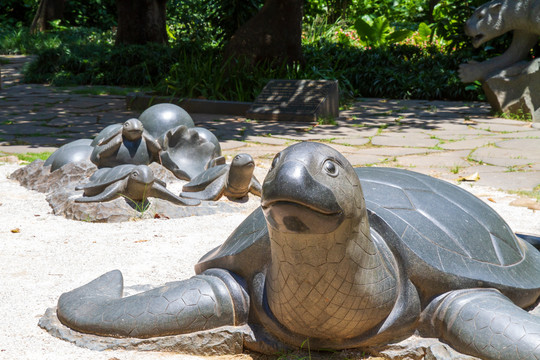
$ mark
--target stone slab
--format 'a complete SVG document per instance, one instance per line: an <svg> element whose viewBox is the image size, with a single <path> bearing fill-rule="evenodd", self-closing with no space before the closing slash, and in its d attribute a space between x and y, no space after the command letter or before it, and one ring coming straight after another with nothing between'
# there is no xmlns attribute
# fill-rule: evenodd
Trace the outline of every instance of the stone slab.
<svg viewBox="0 0 540 360"><path fill-rule="evenodd" d="M448 151L433 153L428 156L415 155L403 156L397 158L397 163L399 166L410 167L425 167L430 168L432 167L439 168L467 167L471 165L465 160L469 154L469 150L459 150L457 151Z"/></svg>
<svg viewBox="0 0 540 360"><path fill-rule="evenodd" d="M246 113L246 117L253 119L264 120L316 122L318 119L331 118L335 118L339 116L339 95L338 82L329 80L270 80L253 103Z"/></svg>
<svg viewBox="0 0 540 360"><path fill-rule="evenodd" d="M421 147L428 148L436 146L440 141L436 139L432 139L427 136L411 135L396 133L392 133L394 134L374 136L371 141L373 145L382 146L414 147Z"/></svg>
<svg viewBox="0 0 540 360"><path fill-rule="evenodd" d="M540 163L540 153L530 152L522 150L500 148L496 147L483 147L473 151L470 156L473 160L487 164L505 167L520 166L529 164Z"/></svg>
<svg viewBox="0 0 540 360"><path fill-rule="evenodd" d="M345 145L360 146L368 144L371 140L367 137L351 137L347 138L338 138L331 141L334 143L336 143Z"/></svg>
<svg viewBox="0 0 540 360"><path fill-rule="evenodd" d="M439 144L439 148L440 147L447 150L456 150L473 149L491 144L496 144L494 143L498 140L493 138L487 137L481 137L483 138L469 139L464 140L447 142Z"/></svg>

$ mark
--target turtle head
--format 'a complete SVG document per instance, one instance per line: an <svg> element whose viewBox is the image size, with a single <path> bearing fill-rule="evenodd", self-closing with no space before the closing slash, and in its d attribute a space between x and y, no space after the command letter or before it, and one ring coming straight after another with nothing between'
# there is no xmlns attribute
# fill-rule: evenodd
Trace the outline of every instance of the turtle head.
<svg viewBox="0 0 540 360"><path fill-rule="evenodd" d="M282 233L325 234L333 232L347 219L359 217L365 209L362 191L358 177L350 164L339 152L324 144L308 142L303 142L289 147L276 155L262 188L262 207L269 227Z"/></svg>
<svg viewBox="0 0 540 360"><path fill-rule="evenodd" d="M122 135L130 141L134 141L141 138L142 134L144 130L142 122L137 119L133 118L132 118L123 123L122 130Z"/></svg>
<svg viewBox="0 0 540 360"><path fill-rule="evenodd" d="M129 180L138 183L145 184L149 184L153 182L154 180L154 175L152 171L148 166L144 165L140 165L135 167L134 168L129 175Z"/></svg>

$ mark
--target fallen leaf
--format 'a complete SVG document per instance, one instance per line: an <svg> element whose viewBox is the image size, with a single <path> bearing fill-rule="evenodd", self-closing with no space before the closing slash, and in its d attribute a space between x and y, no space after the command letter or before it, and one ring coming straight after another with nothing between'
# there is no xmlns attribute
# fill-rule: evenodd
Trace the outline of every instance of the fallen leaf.
<svg viewBox="0 0 540 360"><path fill-rule="evenodd" d="M480 178L479 173L477 172L476 172L472 174L467 176L460 177L455 181L473 181L471 182L478 181Z"/></svg>
<svg viewBox="0 0 540 360"><path fill-rule="evenodd" d="M154 216L154 219L170 219L169 217L163 214L156 213Z"/></svg>
<svg viewBox="0 0 540 360"><path fill-rule="evenodd" d="M148 240L139 240L135 241L135 243L142 243L150 241Z"/></svg>
<svg viewBox="0 0 540 360"><path fill-rule="evenodd" d="M20 229L19 228L15 228L10 231L13 233L20 233Z"/></svg>
<svg viewBox="0 0 540 360"><path fill-rule="evenodd" d="M495 203L497 202L492 198L488 198L488 201Z"/></svg>

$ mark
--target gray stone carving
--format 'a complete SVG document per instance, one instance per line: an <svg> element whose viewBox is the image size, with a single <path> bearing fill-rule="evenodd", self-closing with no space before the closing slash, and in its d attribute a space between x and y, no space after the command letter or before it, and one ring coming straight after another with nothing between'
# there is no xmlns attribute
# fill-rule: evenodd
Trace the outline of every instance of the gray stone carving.
<svg viewBox="0 0 540 360"><path fill-rule="evenodd" d="M142 123L144 127L154 138L159 139L168 131L182 125L191 128L195 126L193 121L187 112L177 105L164 103L162 104L153 105L144 111L139 117L139 119Z"/></svg>
<svg viewBox="0 0 540 360"><path fill-rule="evenodd" d="M161 147L156 139L146 131L144 129L142 122L137 119L130 119L122 124L117 124L111 125L103 129L96 137L91 144L94 148L91 155L90 160L100 168L107 167L113 167L124 164L147 165L154 161L161 163L160 158Z"/></svg>
<svg viewBox="0 0 540 360"><path fill-rule="evenodd" d="M483 89L489 102L495 111L504 113L519 114L524 115L529 114L533 122L533 127L540 127L540 59L536 59L530 62L522 61L499 72L488 78L483 84Z"/></svg>
<svg viewBox="0 0 540 360"><path fill-rule="evenodd" d="M161 157L163 165L173 173L177 178L188 181L200 174L206 169L212 165L212 160L221 156L221 149L217 140L213 134L209 131L205 132L196 128L191 128L181 125L166 132L160 139L163 150Z"/></svg>
<svg viewBox="0 0 540 360"><path fill-rule="evenodd" d="M521 61L526 59L530 51L537 42L540 35L540 4L538 0L515 1L511 0L493 0L479 7L465 24L465 33L471 37L474 46L478 47L488 41L513 30L513 38L510 46L504 54L480 63L474 61L460 65L459 76L464 83L478 81L483 82L491 104L496 109L511 110L515 108L516 103L521 103L521 110L529 110L530 105L534 106L540 99L536 99L535 82L534 75L537 71L537 64L513 66ZM540 120L535 113L538 107L534 107L531 112L537 128ZM489 83L490 78L494 78L495 86ZM501 86L501 81L506 82L505 86ZM510 88L511 95L507 92Z"/></svg>
<svg viewBox="0 0 540 360"><path fill-rule="evenodd" d="M72 163L81 162L89 159L94 149L92 145L92 140L88 139L80 139L69 143L62 146L57 150L45 161L44 166L50 166L50 171L52 172L58 169L67 164Z"/></svg>
<svg viewBox="0 0 540 360"><path fill-rule="evenodd" d="M179 205L195 206L200 204L200 201L180 198L166 189L166 184L162 181L155 178L151 169L145 165L138 165L126 164L116 166L112 168L106 168L98 169L90 178L87 184L78 186L74 189L84 191L84 196L76 199L75 202L96 202L109 201L122 196L130 200L138 202L145 201L149 197L154 197L163 199Z"/></svg>
<svg viewBox="0 0 540 360"><path fill-rule="evenodd" d="M353 168L341 154L326 145L314 143L298 143L276 155L262 188L262 206L251 214L222 245L206 254L195 267L197 276L124 298L122 275L116 270L59 297L57 315L63 324L79 332L111 337L143 338L169 336L227 326L248 327L243 343L247 348L265 353L301 347L308 338L311 350L373 347L404 339L417 330L425 336L440 338L458 351L485 359L536 358L540 356L540 320L522 309L535 303L540 295L540 252L516 237L502 218L483 202L460 188L440 180L406 170L386 168Z"/></svg>
<svg viewBox="0 0 540 360"><path fill-rule="evenodd" d="M248 154L237 154L229 165L224 164L211 167L197 176L190 182L183 186L183 191L180 195L181 197L205 200L217 200L223 196L233 199L241 199L248 195L249 192L257 196L261 196L261 186L259 182L253 174L255 166L253 158Z"/></svg>

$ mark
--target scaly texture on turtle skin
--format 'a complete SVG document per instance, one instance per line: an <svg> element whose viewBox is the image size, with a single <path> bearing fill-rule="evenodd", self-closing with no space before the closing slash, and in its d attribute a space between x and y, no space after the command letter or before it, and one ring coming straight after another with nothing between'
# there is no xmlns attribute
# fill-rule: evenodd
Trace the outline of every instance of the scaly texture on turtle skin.
<svg viewBox="0 0 540 360"><path fill-rule="evenodd" d="M253 158L248 154L238 154L233 159L230 165L217 165L206 170L183 186L183 192L179 195L182 197L203 200L217 200L223 196L233 199L240 199L246 196L250 192L257 196L261 196L261 186L259 182L253 174L255 166Z"/></svg>
<svg viewBox="0 0 540 360"><path fill-rule="evenodd" d="M90 160L100 168L105 167L112 167L125 164L143 165L147 165L154 161L161 163L160 155L161 147L156 139L145 130L141 122L137 119L130 119L122 124L117 124L111 125L102 130L92 142L94 148L91 155Z"/></svg>
<svg viewBox="0 0 540 360"><path fill-rule="evenodd" d="M89 178L89 183L82 185L76 187L76 190L83 190L84 192L82 197L75 199L76 202L100 202L109 201L117 198L123 196L130 200L137 201L143 201L149 197L160 198L181 205L195 206L200 204L200 201L185 199L180 198L166 189L165 183L160 180L155 178L151 169L145 165L136 165L127 164L117 166L113 168L105 168L99 169Z"/></svg>
<svg viewBox="0 0 540 360"><path fill-rule="evenodd" d="M486 359L540 359L540 319L520 309L533 303L540 296L540 253L530 245L516 238L507 225L488 205L461 189L443 181L405 170L368 168L354 170L342 155L326 145L314 143L300 143L287 148L276 156L263 185L261 207L253 212L222 245L206 254L196 266L197 276L174 284L176 296L170 296L170 287L121 299L120 291L111 296L108 290L121 286L121 281L87 285L61 296L58 306L59 319L66 325L83 332L117 336L158 336L246 322L256 335L256 341L245 340L247 348L271 353L283 347L301 347L308 338L311 349L340 349L374 346L397 341L419 330L425 336L438 337L459 351ZM198 279L207 281L210 276L211 290L198 300L199 311L182 316L172 304L186 304L182 296ZM241 317L200 322L212 310L216 315L233 312ZM228 294L233 302L219 301L221 294ZM215 301L224 308L215 309Z"/></svg>

